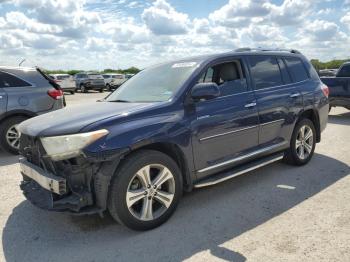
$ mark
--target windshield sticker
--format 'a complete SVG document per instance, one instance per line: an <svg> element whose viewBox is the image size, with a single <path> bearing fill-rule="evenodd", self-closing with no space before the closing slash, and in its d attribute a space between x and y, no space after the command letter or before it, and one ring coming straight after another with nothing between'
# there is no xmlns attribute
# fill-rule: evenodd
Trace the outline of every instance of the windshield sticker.
<svg viewBox="0 0 350 262"><path fill-rule="evenodd" d="M172 66L172 68L180 68L193 67L197 65L197 63L195 62L184 62L182 63L177 63Z"/></svg>

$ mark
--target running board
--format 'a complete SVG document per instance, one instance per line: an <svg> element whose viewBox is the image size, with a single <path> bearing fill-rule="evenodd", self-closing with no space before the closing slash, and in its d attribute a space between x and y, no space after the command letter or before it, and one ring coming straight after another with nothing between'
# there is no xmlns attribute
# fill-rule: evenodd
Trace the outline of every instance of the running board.
<svg viewBox="0 0 350 262"><path fill-rule="evenodd" d="M283 159L284 154L283 153L279 153L271 156L262 158L251 162L242 166L235 168L230 171L216 174L217 175L210 176L210 177L200 181L194 185L195 188L199 188L214 185L225 181L238 176L254 170L272 163L280 160Z"/></svg>

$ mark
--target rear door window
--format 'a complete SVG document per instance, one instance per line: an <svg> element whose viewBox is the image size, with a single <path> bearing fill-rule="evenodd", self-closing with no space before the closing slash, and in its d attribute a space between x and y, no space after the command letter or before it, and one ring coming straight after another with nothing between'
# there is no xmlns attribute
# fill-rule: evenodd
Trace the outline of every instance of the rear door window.
<svg viewBox="0 0 350 262"><path fill-rule="evenodd" d="M287 70L286 66L284 62L281 58L277 58L278 64L280 68L281 73L283 82L285 83L283 84L288 84L292 83L292 81L288 71Z"/></svg>
<svg viewBox="0 0 350 262"><path fill-rule="evenodd" d="M301 59L293 57L286 57L284 58L288 68L288 70L292 76L293 82L300 82L308 79L309 77L309 76L303 63Z"/></svg>
<svg viewBox="0 0 350 262"><path fill-rule="evenodd" d="M336 75L339 77L350 77L350 65L344 65L340 70L338 74Z"/></svg>
<svg viewBox="0 0 350 262"><path fill-rule="evenodd" d="M17 77L10 74L4 72L0 72L0 88L18 87L32 86L29 83Z"/></svg>
<svg viewBox="0 0 350 262"><path fill-rule="evenodd" d="M252 56L248 58L249 64L253 81L256 89L260 89L277 86L283 85L282 77L280 71L279 66L275 57L265 56Z"/></svg>

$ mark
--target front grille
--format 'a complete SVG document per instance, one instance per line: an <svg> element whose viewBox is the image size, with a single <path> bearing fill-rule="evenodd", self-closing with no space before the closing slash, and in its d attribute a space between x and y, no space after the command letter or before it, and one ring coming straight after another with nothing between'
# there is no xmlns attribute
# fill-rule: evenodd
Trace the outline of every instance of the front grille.
<svg viewBox="0 0 350 262"><path fill-rule="evenodd" d="M21 134L20 141L20 154L27 159L27 161L33 164L46 170L54 173L54 168L52 168L52 165L50 160L46 157L45 158L46 153L41 143L39 138L26 135L25 134Z"/></svg>
<svg viewBox="0 0 350 262"><path fill-rule="evenodd" d="M20 148L19 150L21 155L25 157L30 163L40 166L40 159L41 155L39 149L38 143L37 141L38 139L34 137L26 135L27 134L21 134L20 141Z"/></svg>

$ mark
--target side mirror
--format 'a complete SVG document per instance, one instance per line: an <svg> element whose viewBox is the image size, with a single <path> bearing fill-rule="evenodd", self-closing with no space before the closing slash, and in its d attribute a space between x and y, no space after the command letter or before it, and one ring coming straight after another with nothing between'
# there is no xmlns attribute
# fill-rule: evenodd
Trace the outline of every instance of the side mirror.
<svg viewBox="0 0 350 262"><path fill-rule="evenodd" d="M194 100L196 101L204 99L205 100L209 100L220 96L220 91L218 85L215 83L212 82L208 83L199 83L195 85L192 89L191 95Z"/></svg>

